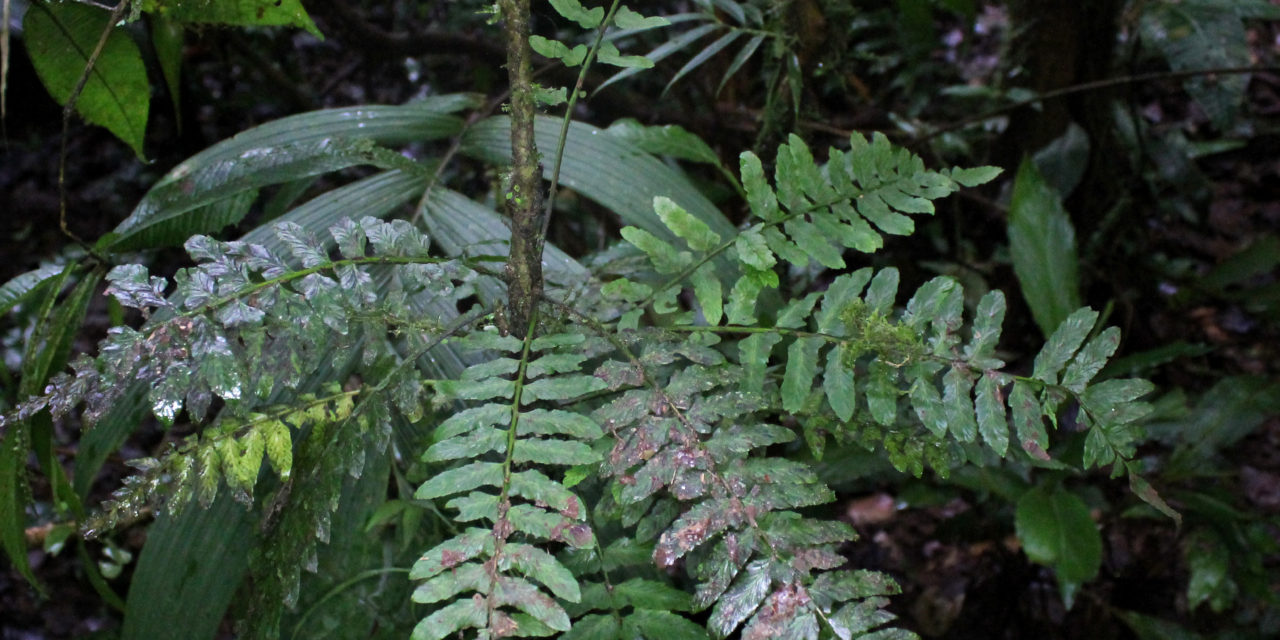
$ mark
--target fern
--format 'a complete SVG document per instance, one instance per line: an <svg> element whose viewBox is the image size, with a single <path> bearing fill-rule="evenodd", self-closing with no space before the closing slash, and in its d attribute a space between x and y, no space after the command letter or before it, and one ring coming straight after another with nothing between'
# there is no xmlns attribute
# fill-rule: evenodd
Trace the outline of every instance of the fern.
<svg viewBox="0 0 1280 640"><path fill-rule="evenodd" d="M262 148L235 140L183 165L158 186L115 241L131 247L162 241L204 207L227 206L208 225L237 219L263 186L361 162L393 169L302 206L250 241L224 242L198 234L184 245L196 264L166 281L133 264L109 272L110 294L148 317L140 328L114 327L94 358L82 357L5 420L25 420L47 408L59 419L79 408L90 426L142 387L150 412L167 427L184 415L199 428L134 465L140 472L80 526L92 537L156 508L170 515L232 497L259 514L243 632L247 637L278 638L281 619L299 600L304 569L315 571L331 531L346 479L362 475L367 455L421 461L410 508L443 514L439 532L406 517L404 539L414 547L414 637L719 638L907 637L884 607L898 588L888 576L848 566L840 547L856 539L852 527L821 515L835 497L813 468L831 442L862 445L915 476L1008 460L1055 467L1049 429L1070 404L1085 430L1083 464L1128 472L1143 498L1164 506L1129 466L1151 385L1143 380L1092 381L1118 346L1118 330L1095 331L1098 313L1081 308L1058 326L1025 376L1010 373L996 351L1007 304L999 291L989 292L968 312L960 283L940 276L903 295L897 269L850 268L847 256L879 251L886 235L908 235L941 197L996 177L993 167L934 171L883 136L855 136L820 163L797 136L780 146L769 177L759 156L743 152L736 177L749 218L735 228L673 170L636 148L681 144L688 132L634 130L611 141L578 124L540 134L592 152L565 182L597 174L588 157L621 175L634 168L668 191L642 201L599 185L578 185L628 220L620 243L580 263L547 246L549 286L529 289L527 326L493 303L519 280L494 268L512 249L498 215L461 194L434 186L422 195L422 218L439 243L408 222L337 218L351 194L380 194L396 204L425 189L426 170L367 139L273 141L261 130ZM586 28L657 26L613 3L608 12L567 1L553 6ZM495 119L472 126L458 142L463 152L503 164L491 136L505 141L507 121ZM218 173L220 159L289 145L285 158ZM3 289L13 301L39 285L24 281ZM325 241L313 236L312 215L326 220ZM567 59L575 49L543 42L542 48ZM426 443L404 435L416 429L431 430ZM718 163L709 149L695 148L696 159Z"/></svg>
<svg viewBox="0 0 1280 640"><path fill-rule="evenodd" d="M436 442L424 453L424 461L439 462L463 459L476 460L439 473L418 488L415 498L425 500L455 496L445 506L458 511L459 522L484 522L488 528L471 527L427 552L413 567L410 578L424 581L413 594L414 602L442 605L415 627L413 638L443 638L461 629L479 628L494 636L542 636L571 630L569 616L556 599L577 603L582 596L575 576L542 547L553 541L581 549L595 543L591 527L585 523L586 507L564 482L527 465L572 467L596 463L602 456L590 446L604 434L588 417L555 409L525 408L538 403L568 400L604 386L598 379L575 372L585 356L576 352L585 338L580 334L555 334L521 340L479 332L463 342L467 347L486 348L519 357L500 357L467 369L460 379L435 382L441 400L489 401L454 414L436 428Z"/></svg>

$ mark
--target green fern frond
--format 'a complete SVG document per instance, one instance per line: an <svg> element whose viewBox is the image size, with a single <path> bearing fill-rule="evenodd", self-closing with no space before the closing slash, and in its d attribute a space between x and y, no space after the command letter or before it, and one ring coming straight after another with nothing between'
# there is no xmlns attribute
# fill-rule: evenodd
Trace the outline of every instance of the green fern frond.
<svg viewBox="0 0 1280 640"><path fill-rule="evenodd" d="M582 333L552 334L522 340L482 331L457 340L454 346L464 350L488 349L500 355L465 370L459 379L433 382L439 401L483 401L478 405L455 413L436 428L435 443L422 455L425 462L471 461L439 472L419 487L414 497L421 500L450 498L445 507L457 510L460 522L487 522L488 528L471 528L437 545L414 565L410 578L423 581L413 595L416 602L439 606L415 628L414 638L441 638L463 629L476 628L487 637L503 635L538 636L570 630L570 617L558 601L577 602L582 597L576 577L543 547L549 545L590 548L595 542L584 504L563 481L538 470L558 467L582 467L598 463L602 456L591 446L603 436L603 430L590 418L555 407L605 386L603 380L578 372L593 350Z"/></svg>

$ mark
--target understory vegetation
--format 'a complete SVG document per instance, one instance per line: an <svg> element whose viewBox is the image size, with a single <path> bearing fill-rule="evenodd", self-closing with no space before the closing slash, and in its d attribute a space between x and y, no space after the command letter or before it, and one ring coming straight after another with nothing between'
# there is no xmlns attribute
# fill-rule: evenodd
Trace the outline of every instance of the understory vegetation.
<svg viewBox="0 0 1280 640"><path fill-rule="evenodd" d="M7 133L14 176L45 160L43 201L6 182L12 205L43 226L14 227L7 242L28 252L5 272L0 412L0 539L8 564L0 589L5 637L202 638L558 638L1271 637L1280 632L1280 394L1275 381L1280 212L1273 183L1277 73L1275 4L1218 0L1060 2L761 0L478 2L244 0L236 3L124 0L114 4L5 0L4 66ZM63 110L36 115L20 91L46 91ZM39 611L74 612L61 630Z"/></svg>

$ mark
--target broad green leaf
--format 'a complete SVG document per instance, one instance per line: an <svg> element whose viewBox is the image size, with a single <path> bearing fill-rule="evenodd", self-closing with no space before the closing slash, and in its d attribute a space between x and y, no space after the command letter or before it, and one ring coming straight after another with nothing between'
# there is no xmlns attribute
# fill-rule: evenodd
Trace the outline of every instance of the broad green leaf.
<svg viewBox="0 0 1280 640"><path fill-rule="evenodd" d="M1003 458L1007 454L1008 444L1008 428L1003 397L998 387L995 376L989 375L982 375L976 387L975 407L979 431L984 442L996 453Z"/></svg>
<svg viewBox="0 0 1280 640"><path fill-rule="evenodd" d="M701 265L693 274L691 280L695 294L704 317L709 326L718 326L723 317L723 294L721 282L715 273L711 263Z"/></svg>
<svg viewBox="0 0 1280 640"><path fill-rule="evenodd" d="M808 398L816 376L818 352L824 341L818 337L802 337L793 341L787 352L787 363L781 387L782 402L784 410L790 413L799 412Z"/></svg>
<svg viewBox="0 0 1280 640"><path fill-rule="evenodd" d="M64 299L58 301L55 294L43 299L37 315L38 324L27 340L22 360L21 372L22 378L18 388L18 396L24 398L40 394L50 376L64 368L68 359L73 341L83 322L89 304L103 275L98 269L83 275ZM64 267L58 279L53 281L53 287L60 288L79 270L79 264L71 263Z"/></svg>
<svg viewBox="0 0 1280 640"><path fill-rule="evenodd" d="M852 419L856 407L855 384L855 376L853 370L844 365L842 348L833 348L828 352L826 365L822 384L828 403L836 417L846 422Z"/></svg>
<svg viewBox="0 0 1280 640"><path fill-rule="evenodd" d="M23 21L24 41L33 65L46 88L58 103L64 105L68 102L104 32L110 28L110 34L75 104L76 111L89 122L104 127L131 147L139 158L143 157L143 146L150 102L150 87L139 49L124 28L109 26L109 12L82 4L35 2L30 4Z"/></svg>
<svg viewBox="0 0 1280 640"><path fill-rule="evenodd" d="M1086 504L1074 494L1062 488L1037 487L1030 490L1019 499L1015 515L1015 530L1029 559L1054 569L1065 597L1074 592L1075 587L1096 577L1101 564L1102 540L1096 525L1091 518Z"/></svg>
<svg viewBox="0 0 1280 640"><path fill-rule="evenodd" d="M1037 355L1034 362L1033 377L1049 384L1057 384L1059 373L1080 347L1097 321L1098 313L1086 307L1077 310L1060 323Z"/></svg>
<svg viewBox="0 0 1280 640"><path fill-rule="evenodd" d="M184 29L181 24L160 16L152 16L150 20L150 32L152 45L165 82L166 90L173 108L176 121L179 129L183 126L180 92L181 69L183 62Z"/></svg>
<svg viewBox="0 0 1280 640"><path fill-rule="evenodd" d="M653 201L654 211L667 227L678 237L686 241L691 249L705 252L716 248L721 242L720 236L711 230L707 224L690 214L669 198L662 196L656 196Z"/></svg>
<svg viewBox="0 0 1280 640"><path fill-rule="evenodd" d="M667 196L722 237L732 237L738 230L682 173L649 154L637 151L636 146L609 135L601 135L601 130L585 123L573 122L569 127L560 175L560 185L583 195L617 214L623 223L641 228L658 237L670 241L676 238L655 214L652 205L655 196ZM499 165L510 165L510 119L504 116L490 118L474 125L463 134L460 150L467 155ZM537 146L546 153L557 148L563 122L558 118L538 117L535 124ZM544 162L544 177L550 178L552 167Z"/></svg>
<svg viewBox="0 0 1280 640"><path fill-rule="evenodd" d="M422 212L422 220L433 241L451 256L491 256L504 261L509 252L510 229L500 214L455 191L436 188L428 197ZM546 244L543 255L544 273L551 290L583 282L588 274L588 270L553 244ZM493 278L478 278L475 285L482 299L489 304L506 299L506 287ZM458 311L432 307L432 313L446 317L456 317Z"/></svg>
<svg viewBox="0 0 1280 640"><path fill-rule="evenodd" d="M63 272L65 265L49 264L16 276L0 287L0 315L6 314L16 306L25 302L29 297L38 296Z"/></svg>
<svg viewBox="0 0 1280 640"><path fill-rule="evenodd" d="M765 376L765 370L772 348L782 339L779 334L771 333L754 333L739 342L739 361L745 371L741 381L741 390L748 393L762 393Z"/></svg>
<svg viewBox="0 0 1280 640"><path fill-rule="evenodd" d="M149 191L131 215L115 229L116 235L107 248L118 249L175 244L196 233L211 231L197 213L198 208L236 193L358 164L386 164L394 162L386 155L392 152L354 142L367 139L380 144L395 144L446 137L461 130L463 121L452 113L473 105L474 97L460 94L442 96L403 106L372 106L317 111L279 119L246 131L213 146L177 165ZM326 202L323 195L311 202ZM338 221L334 217L323 229ZM351 215L348 207L342 215Z"/></svg>
<svg viewBox="0 0 1280 640"><path fill-rule="evenodd" d="M1089 136L1079 124L1071 122L1063 133L1034 153L1031 159L1050 187L1063 198L1068 198L1079 184L1089 164L1090 150Z"/></svg>
<svg viewBox="0 0 1280 640"><path fill-rule="evenodd" d="M44 589L36 581L28 563L23 529L27 521L26 512L31 500L26 460L30 450L47 452L42 462L56 493L67 493L66 500L75 501L75 496L61 470L52 460L53 434L47 412L33 419L18 421L0 434L0 498L0 544L19 573L42 594ZM34 314L36 325L26 343L21 362L21 376L16 395L20 400L40 394L51 374L65 367L73 341L83 322L90 301L103 274L98 269L83 276L64 300L57 301L56 290L60 290L80 268L75 262L62 267L59 274L50 281L50 288L56 291L42 299ZM43 428L36 428L40 420L44 421ZM66 507L80 508L74 502Z"/></svg>
<svg viewBox="0 0 1280 640"><path fill-rule="evenodd" d="M1074 310L1080 306L1075 234L1070 218L1062 206L1060 196L1049 186L1030 159L1024 159L1019 169L1010 205L1008 232L1012 262L1023 294L1042 333L1047 336Z"/></svg>
<svg viewBox="0 0 1280 640"><path fill-rule="evenodd" d="M1280 263L1280 236L1269 233L1261 233L1250 241L1249 245L1241 249L1212 268L1203 276L1196 278L1196 287L1228 295L1228 288L1232 285L1238 284L1248 287L1247 280L1256 277L1271 273Z"/></svg>
<svg viewBox="0 0 1280 640"><path fill-rule="evenodd" d="M646 126L632 118L625 118L614 122L604 132L614 137L625 141L650 154L715 165L720 166L720 159L717 153L698 136L678 125Z"/></svg>
<svg viewBox="0 0 1280 640"><path fill-rule="evenodd" d="M299 0L221 0L217 2L195 2L180 0L142 0L142 8L145 12L158 14L171 21L203 24L249 26L291 26L304 29L318 38L323 38Z"/></svg>
<svg viewBox="0 0 1280 640"><path fill-rule="evenodd" d="M120 637L125 640L142 640L214 637L225 616L227 608L247 569L255 526L249 512L225 493L206 508L186 508L176 516L161 514L149 528L147 538L131 580ZM173 567L183 567L183 571L174 571Z"/></svg>
<svg viewBox="0 0 1280 640"><path fill-rule="evenodd" d="M584 29L593 29L599 26L603 20L606 10L602 7L585 8L578 0L550 0L550 3L561 16L576 22Z"/></svg>

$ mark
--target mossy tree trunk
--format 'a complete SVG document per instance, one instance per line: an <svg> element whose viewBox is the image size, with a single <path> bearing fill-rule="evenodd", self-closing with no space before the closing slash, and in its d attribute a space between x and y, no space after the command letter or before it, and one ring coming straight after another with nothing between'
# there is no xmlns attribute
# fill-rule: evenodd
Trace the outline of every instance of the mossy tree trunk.
<svg viewBox="0 0 1280 640"><path fill-rule="evenodd" d="M515 335L522 336L527 333L534 308L542 294L543 286L539 236L542 231L541 216L543 207L542 172L534 132L536 109L533 89L529 40L529 0L501 0L500 6L504 20L504 34L507 41L507 63L510 87L512 166L506 194L506 211L510 219L511 231L510 252L505 271L508 287L508 330Z"/></svg>

